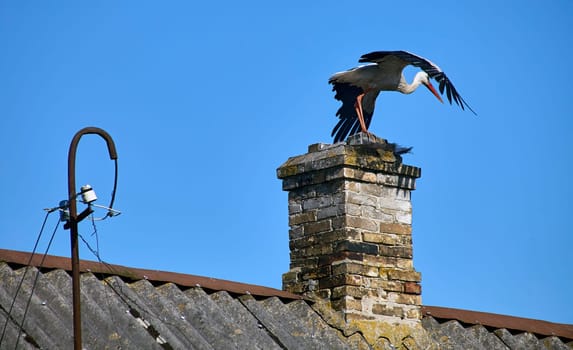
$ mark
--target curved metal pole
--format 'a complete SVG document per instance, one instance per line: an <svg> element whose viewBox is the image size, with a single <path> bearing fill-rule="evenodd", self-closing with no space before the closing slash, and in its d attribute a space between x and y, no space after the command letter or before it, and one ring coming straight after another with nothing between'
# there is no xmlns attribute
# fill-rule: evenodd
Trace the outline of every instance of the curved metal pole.
<svg viewBox="0 0 573 350"><path fill-rule="evenodd" d="M83 135L90 134L96 134L102 137L106 141L109 153L110 159L115 160L117 156L115 145L110 135L102 129L94 127L86 127L77 132L74 136L70 145L68 156L68 189L69 211L69 219L68 224L70 229L72 272L72 287L73 309L74 350L82 350L81 328L80 275L78 239L78 221L75 180L75 164L77 148L80 139Z"/></svg>

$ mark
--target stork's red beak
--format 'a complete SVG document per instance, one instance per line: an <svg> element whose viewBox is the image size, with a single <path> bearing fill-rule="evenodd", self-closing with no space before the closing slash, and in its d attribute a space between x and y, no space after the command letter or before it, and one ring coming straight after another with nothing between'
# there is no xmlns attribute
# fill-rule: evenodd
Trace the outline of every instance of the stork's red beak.
<svg viewBox="0 0 573 350"><path fill-rule="evenodd" d="M441 97L430 82L426 83L428 84L424 83L424 84L433 94L439 101L443 103L443 101Z"/></svg>

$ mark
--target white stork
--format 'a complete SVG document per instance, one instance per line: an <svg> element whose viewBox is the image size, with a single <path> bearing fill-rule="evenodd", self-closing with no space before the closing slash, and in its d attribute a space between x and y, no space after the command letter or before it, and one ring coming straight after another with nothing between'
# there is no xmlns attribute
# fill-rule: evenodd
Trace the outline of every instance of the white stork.
<svg viewBox="0 0 573 350"><path fill-rule="evenodd" d="M437 65L422 57L405 51L376 51L361 56L358 62L369 62L373 63L334 74L329 80L335 92L335 99L341 101L342 105L336 113L340 120L333 129L331 136L334 136L334 142L343 141L348 135L352 135L360 131L367 133L373 115L376 99L381 91L398 91L405 94L409 94L415 91L422 83L442 102L441 98L430 82L430 78L435 79L439 84L440 93L443 94L445 89L448 100L452 105L452 100L464 110L466 106L472 113L476 114L473 110L459 94L447 76ZM402 72L404 68L409 65L420 67L423 71L417 73L411 84L407 83Z"/></svg>

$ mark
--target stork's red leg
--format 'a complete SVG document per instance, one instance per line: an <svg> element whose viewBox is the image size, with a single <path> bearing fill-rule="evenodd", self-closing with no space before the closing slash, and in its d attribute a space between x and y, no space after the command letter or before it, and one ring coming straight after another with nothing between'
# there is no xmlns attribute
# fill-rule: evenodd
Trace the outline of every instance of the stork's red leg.
<svg viewBox="0 0 573 350"><path fill-rule="evenodd" d="M362 100L365 94L366 93L361 93L363 94L358 95L356 99L355 107L358 117L362 132L369 134L371 133L369 133L365 124L364 116L363 115Z"/></svg>

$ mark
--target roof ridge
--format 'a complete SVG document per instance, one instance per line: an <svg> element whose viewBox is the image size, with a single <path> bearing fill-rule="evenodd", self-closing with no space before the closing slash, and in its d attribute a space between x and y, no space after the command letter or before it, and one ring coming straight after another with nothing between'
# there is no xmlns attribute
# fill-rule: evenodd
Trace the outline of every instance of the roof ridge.
<svg viewBox="0 0 573 350"><path fill-rule="evenodd" d="M268 297L275 296L289 300L297 300L304 299L304 297L288 292L273 288L220 279L188 274L136 268L87 260L80 260L80 272L89 272L107 275L115 275L133 280L147 280L153 282L173 283L181 286L190 287L198 286L208 290L223 291L239 294L250 294L255 296ZM0 261L25 266L33 266L38 267L42 261L43 255L19 251L0 249ZM67 271L71 271L71 258L50 255L46 255L41 267L49 269L62 269Z"/></svg>

